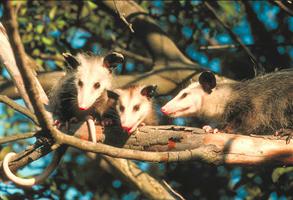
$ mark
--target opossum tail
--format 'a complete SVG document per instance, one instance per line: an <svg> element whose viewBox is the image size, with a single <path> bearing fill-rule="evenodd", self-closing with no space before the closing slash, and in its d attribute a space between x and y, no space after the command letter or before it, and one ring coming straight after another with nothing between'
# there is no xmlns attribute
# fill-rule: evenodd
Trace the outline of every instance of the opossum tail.
<svg viewBox="0 0 293 200"><path fill-rule="evenodd" d="M61 146L54 155L52 161L48 167L47 167L43 173L35 177L31 178L23 178L19 177L12 173L12 172L9 167L9 163L11 159L17 153L11 152L7 154L6 155L3 160L3 170L8 179L10 180L19 186L24 187L31 187L37 184L39 184L45 181L50 174L56 169L59 163L67 148L68 147L62 146Z"/></svg>

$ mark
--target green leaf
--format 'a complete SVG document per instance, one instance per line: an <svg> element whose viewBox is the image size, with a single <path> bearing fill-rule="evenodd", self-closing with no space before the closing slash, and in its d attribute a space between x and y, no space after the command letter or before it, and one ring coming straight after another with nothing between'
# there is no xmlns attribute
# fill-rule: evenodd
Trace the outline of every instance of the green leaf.
<svg viewBox="0 0 293 200"><path fill-rule="evenodd" d="M275 183L278 181L281 176L287 173L292 172L293 172L293 167L281 167L277 168L273 171L272 176L272 181Z"/></svg>
<svg viewBox="0 0 293 200"><path fill-rule="evenodd" d="M54 42L55 41L51 38L50 38L44 36L40 38L42 39L41 40L44 44L48 45L52 45Z"/></svg>
<svg viewBox="0 0 293 200"><path fill-rule="evenodd" d="M49 15L49 17L51 20L54 19L55 16L57 11L57 6L55 6L50 10Z"/></svg>
<svg viewBox="0 0 293 200"><path fill-rule="evenodd" d="M87 3L90 9L93 10L96 8L97 8L97 4L91 1L87 1Z"/></svg>
<svg viewBox="0 0 293 200"><path fill-rule="evenodd" d="M43 32L44 28L45 27L41 24L37 25L36 29L35 29L37 33L41 34Z"/></svg>

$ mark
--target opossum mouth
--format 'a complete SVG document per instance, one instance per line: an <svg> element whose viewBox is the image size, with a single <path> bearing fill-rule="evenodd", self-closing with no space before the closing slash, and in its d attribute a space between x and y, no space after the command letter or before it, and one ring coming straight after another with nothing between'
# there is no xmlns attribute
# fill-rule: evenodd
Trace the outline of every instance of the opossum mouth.
<svg viewBox="0 0 293 200"><path fill-rule="evenodd" d="M180 109L169 114L169 115L173 116L179 113L181 113L189 109L191 107L185 107L187 108Z"/></svg>

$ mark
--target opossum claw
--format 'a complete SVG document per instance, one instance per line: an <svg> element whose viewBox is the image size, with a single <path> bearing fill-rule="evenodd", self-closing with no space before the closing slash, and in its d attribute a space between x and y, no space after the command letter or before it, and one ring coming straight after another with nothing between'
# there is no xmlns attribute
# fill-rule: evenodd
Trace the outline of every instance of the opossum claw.
<svg viewBox="0 0 293 200"><path fill-rule="evenodd" d="M286 141L286 145L287 143L288 145L293 137L293 131L292 129L288 129L282 128L278 130L277 130L274 135L278 137L278 139L283 139L284 137Z"/></svg>
<svg viewBox="0 0 293 200"><path fill-rule="evenodd" d="M211 133L216 134L217 133L221 133L221 131L220 130L216 128L214 129L210 126L208 125L206 125L201 128L207 133Z"/></svg>
<svg viewBox="0 0 293 200"><path fill-rule="evenodd" d="M113 120L109 118L104 118L106 119L103 119L101 123L103 127L104 126L110 126L114 124L114 121Z"/></svg>

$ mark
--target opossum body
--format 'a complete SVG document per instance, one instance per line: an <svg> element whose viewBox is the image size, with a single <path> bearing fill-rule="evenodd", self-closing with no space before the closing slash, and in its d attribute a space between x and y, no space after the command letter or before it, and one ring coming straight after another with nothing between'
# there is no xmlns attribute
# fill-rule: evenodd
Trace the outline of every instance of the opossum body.
<svg viewBox="0 0 293 200"><path fill-rule="evenodd" d="M53 113L62 122L66 122L74 118L81 120L83 120L90 115L102 115L107 108L107 100L108 102L107 90L110 90L112 86L112 76L111 69L117 66L118 64L123 62L123 55L114 52L104 57L96 57L83 54L79 54L75 57L69 54L64 54L66 60L69 64L70 68L65 76L56 87L53 88L50 94L50 109Z"/></svg>
<svg viewBox="0 0 293 200"><path fill-rule="evenodd" d="M156 90L156 86L151 85L145 86L134 85L124 89L116 89L115 91L119 96L117 103L116 108L120 121L122 127L129 135L136 130L138 126L143 124L148 125L157 125L155 110L154 109L152 98L154 95Z"/></svg>
<svg viewBox="0 0 293 200"><path fill-rule="evenodd" d="M162 112L172 117L195 116L204 119L208 122L216 123L220 129L226 128L226 129L245 134L258 133L263 134L268 133L272 133L277 130L284 128L293 129L293 70L283 70L281 71L272 73L241 82L231 83L222 83L216 84L215 76L210 72L203 72L199 78L199 82L193 83L178 93L179 94L161 108Z"/></svg>

